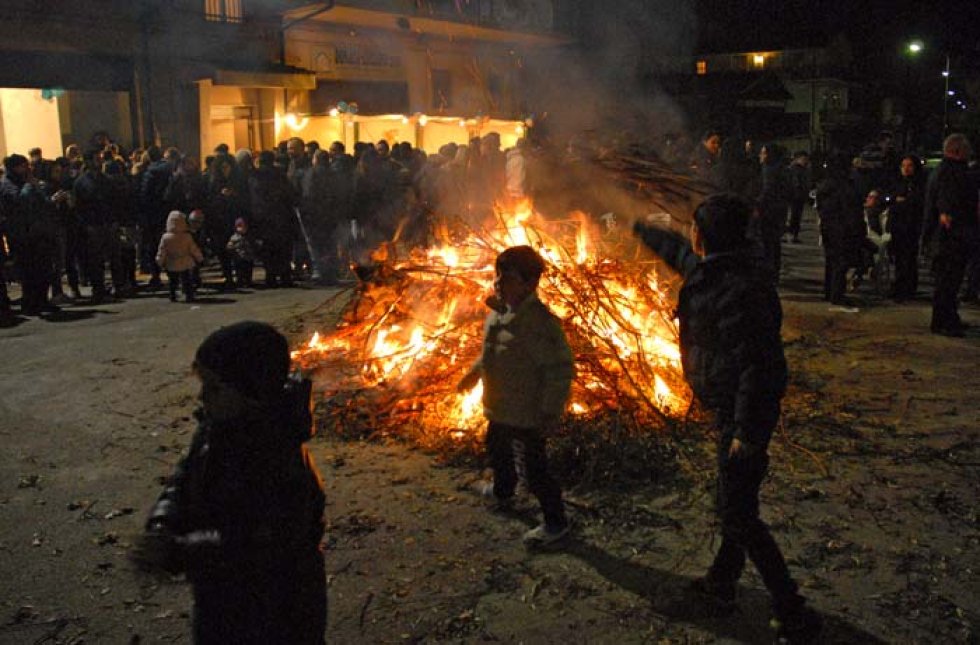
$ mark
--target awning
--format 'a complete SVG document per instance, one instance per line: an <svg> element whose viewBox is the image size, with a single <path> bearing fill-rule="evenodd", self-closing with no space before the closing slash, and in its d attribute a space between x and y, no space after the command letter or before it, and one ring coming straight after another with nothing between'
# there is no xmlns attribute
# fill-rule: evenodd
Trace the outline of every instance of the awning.
<svg viewBox="0 0 980 645"><path fill-rule="evenodd" d="M357 103L360 111L366 114L401 114L409 112L408 84L404 82L330 81L322 79L315 91L310 94L310 109L313 114L326 114L341 101Z"/></svg>
<svg viewBox="0 0 980 645"><path fill-rule="evenodd" d="M276 88L294 90L315 90L317 85L315 73L295 68L288 71L239 70L221 69L216 69L210 77L214 85L259 88Z"/></svg>

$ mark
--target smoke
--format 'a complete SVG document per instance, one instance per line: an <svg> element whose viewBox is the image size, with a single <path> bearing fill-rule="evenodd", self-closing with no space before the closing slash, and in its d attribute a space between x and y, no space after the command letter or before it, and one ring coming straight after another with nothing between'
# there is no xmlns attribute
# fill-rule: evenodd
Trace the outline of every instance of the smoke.
<svg viewBox="0 0 980 645"><path fill-rule="evenodd" d="M686 132L689 120L681 108L654 80L658 73L681 69L689 62L696 40L697 22L693 0L670 2L666 0L621 0L615 3L574 2L559 19L559 28L569 32L575 42L559 49L541 50L526 54L527 82L530 111L538 115L548 113L551 138L561 141L584 136L608 142L629 139L656 146L665 136Z"/></svg>

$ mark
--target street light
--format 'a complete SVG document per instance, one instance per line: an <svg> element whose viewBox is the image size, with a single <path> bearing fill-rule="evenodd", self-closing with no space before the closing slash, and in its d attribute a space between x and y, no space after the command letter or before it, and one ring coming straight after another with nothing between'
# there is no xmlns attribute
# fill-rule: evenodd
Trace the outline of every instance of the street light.
<svg viewBox="0 0 980 645"><path fill-rule="evenodd" d="M949 89L950 65L950 57L947 53L943 74L945 85L943 108L943 118L942 139L945 140L948 128L948 102L950 96L954 95L954 92Z"/></svg>
<svg viewBox="0 0 980 645"><path fill-rule="evenodd" d="M906 43L905 50L905 104L903 120L904 124L903 142L906 149L910 147L910 132L912 120L912 111L911 106L912 102L911 81L911 60L917 58L920 53L924 50L924 45L922 41L917 38Z"/></svg>

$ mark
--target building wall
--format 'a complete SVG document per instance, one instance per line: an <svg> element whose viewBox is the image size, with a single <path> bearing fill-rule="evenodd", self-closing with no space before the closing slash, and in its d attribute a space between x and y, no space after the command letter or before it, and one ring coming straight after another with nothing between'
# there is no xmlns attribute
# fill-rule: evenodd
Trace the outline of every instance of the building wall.
<svg viewBox="0 0 980 645"><path fill-rule="evenodd" d="M61 122L61 151L70 143L77 143L84 148L95 132L106 131L112 140L118 142L127 147L133 145L129 92L68 91L58 99Z"/></svg>
<svg viewBox="0 0 980 645"><path fill-rule="evenodd" d="M347 81L381 83L406 83L408 90L408 102L403 111L472 116L479 114L516 118L520 91L517 81L517 63L508 44L421 39L417 35L362 29L353 30L348 25L323 25L318 24L289 30L286 47L286 63L314 70L321 81ZM351 95L346 101L358 101L360 111L376 114L381 111ZM435 91L443 88L449 90L442 93Z"/></svg>
<svg viewBox="0 0 980 645"><path fill-rule="evenodd" d="M0 90L0 157L16 153L27 156L27 151L34 147L41 147L43 153L50 158L58 155L61 148L60 128L57 101L43 99L39 89L15 89L8 88Z"/></svg>

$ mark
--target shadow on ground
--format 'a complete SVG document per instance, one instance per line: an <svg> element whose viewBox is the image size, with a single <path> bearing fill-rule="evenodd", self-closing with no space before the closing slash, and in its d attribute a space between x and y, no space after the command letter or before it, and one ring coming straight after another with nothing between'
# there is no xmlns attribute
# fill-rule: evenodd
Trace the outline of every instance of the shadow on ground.
<svg viewBox="0 0 980 645"><path fill-rule="evenodd" d="M770 614L768 594L760 590L740 588L738 614L719 618L706 603L693 600L686 590L693 579L668 571L654 568L616 557L588 543L572 540L562 550L586 563L607 580L621 588L650 601L653 611L668 619L694 624L721 637L749 643L772 643L773 636L766 619ZM877 644L886 642L873 635L836 617L824 614L824 628L819 643L862 644Z"/></svg>
<svg viewBox="0 0 980 645"><path fill-rule="evenodd" d="M79 321L93 318L97 315L106 315L110 316L118 314L116 312L100 309L85 309L74 308L70 309L64 309L43 315L43 320L47 322L58 323L66 323Z"/></svg>

